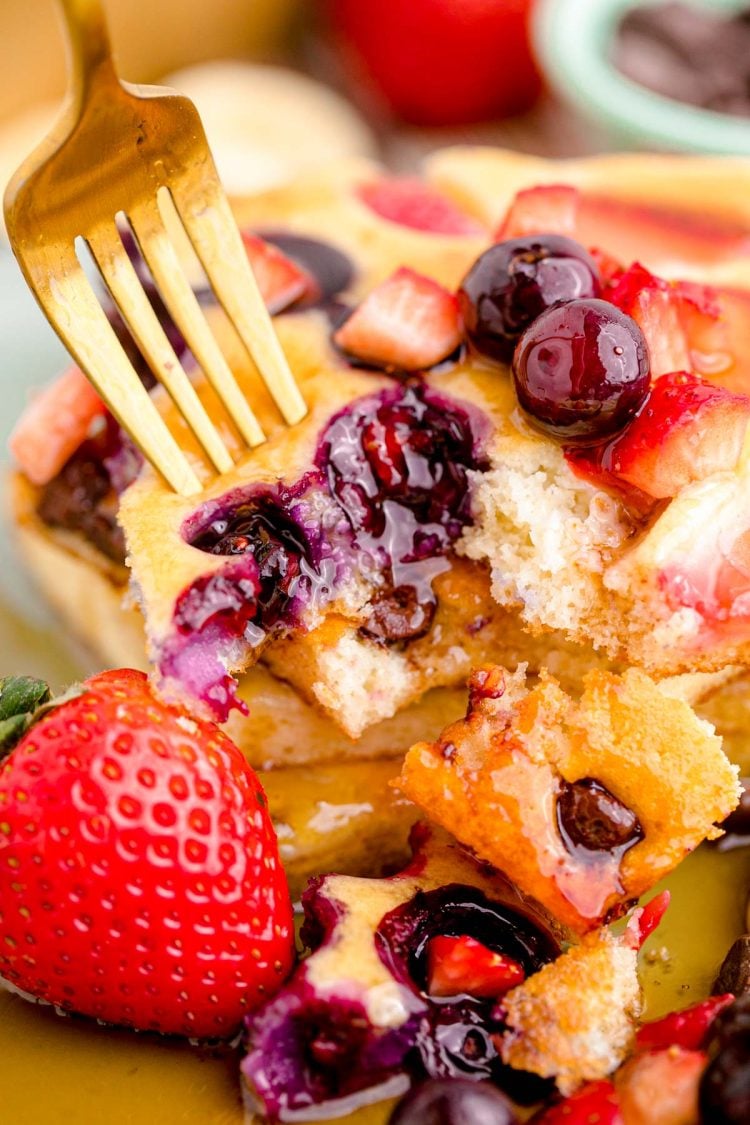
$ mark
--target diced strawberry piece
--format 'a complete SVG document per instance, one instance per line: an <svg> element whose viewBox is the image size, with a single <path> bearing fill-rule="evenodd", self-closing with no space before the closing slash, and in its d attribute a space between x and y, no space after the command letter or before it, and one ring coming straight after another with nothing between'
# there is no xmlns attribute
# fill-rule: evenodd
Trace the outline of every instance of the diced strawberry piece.
<svg viewBox="0 0 750 1125"><path fill-rule="evenodd" d="M589 251L597 265L602 283L605 290L604 294L606 297L606 287L613 285L619 280L625 271L625 268L620 261L611 256L605 251L598 247L591 247Z"/></svg>
<svg viewBox="0 0 750 1125"><path fill-rule="evenodd" d="M484 233L484 228L477 220L459 209L456 204L432 186L417 178L395 177L380 179L358 186L356 193L359 199L380 217L403 226L422 231L451 235L472 235Z"/></svg>
<svg viewBox="0 0 750 1125"><path fill-rule="evenodd" d="M270 313L275 315L302 297L315 292L317 285L311 276L274 246L252 233L243 232L242 239L257 283L264 301Z"/></svg>
<svg viewBox="0 0 750 1125"><path fill-rule="evenodd" d="M30 402L12 433L9 442L10 451L25 474L34 485L42 486L52 479L89 434L92 422L106 413L104 404L88 380L77 367L71 367L53 383L39 392Z"/></svg>
<svg viewBox="0 0 750 1125"><path fill-rule="evenodd" d="M652 1050L677 1046L686 1050L696 1050L704 1046L710 1028L717 1015L734 1000L733 994L728 993L718 996L712 996L683 1010L671 1013L657 1020L643 1024L637 1032L636 1041L639 1050Z"/></svg>
<svg viewBox="0 0 750 1125"><path fill-rule="evenodd" d="M601 459L603 469L655 498L670 498L693 481L703 479L716 472L733 469L737 465L750 421L750 397L733 393L685 372L663 375L655 381L640 412L619 436L608 446Z"/></svg>
<svg viewBox="0 0 750 1125"><path fill-rule="evenodd" d="M655 263L679 261L699 265L705 265L742 256L750 256L750 234L745 225L708 217L697 212L687 212L610 197L558 185L543 185L517 194L495 238L504 239L527 234L550 232L570 235L587 247L600 247L616 259L631 261L636 258Z"/></svg>
<svg viewBox="0 0 750 1125"><path fill-rule="evenodd" d="M458 305L455 297L436 282L407 268L401 268L371 292L334 334L334 341L346 354L365 362L391 369L414 370L430 367L444 359L458 347L461 338Z"/></svg>
<svg viewBox="0 0 750 1125"><path fill-rule="evenodd" d="M667 889L657 895L642 907L636 908L628 921L626 932L630 944L633 948L640 949L648 938L659 925L670 903L671 895Z"/></svg>
<svg viewBox="0 0 750 1125"><path fill-rule="evenodd" d="M553 233L577 237L581 193L576 188L566 185L545 185L518 192L494 236L496 242L531 234Z"/></svg>
<svg viewBox="0 0 750 1125"><path fill-rule="evenodd" d="M692 608L703 617L712 636L729 642L746 640L750 628L750 495L745 475L738 473L732 477L723 476L702 482L685 491L669 508L669 538L659 551L657 581L671 609Z"/></svg>
<svg viewBox="0 0 750 1125"><path fill-rule="evenodd" d="M533 1119L534 1125L595 1125L625 1125L613 1084L605 1079L587 1084L575 1093L544 1111Z"/></svg>
<svg viewBox="0 0 750 1125"><path fill-rule="evenodd" d="M670 284L654 275L639 263L633 263L606 292L605 297L637 322L644 335L648 346L652 377L656 378L669 372L691 370L691 363L687 337L681 320L679 303Z"/></svg>
<svg viewBox="0 0 750 1125"><path fill-rule="evenodd" d="M525 978L524 969L513 959L490 949L472 937L464 935L456 937L440 935L430 940L427 947L428 991L431 996L452 996L463 993L479 998L493 999L522 983Z"/></svg>
<svg viewBox="0 0 750 1125"><path fill-rule="evenodd" d="M616 1077L616 1088L625 1125L693 1125L701 1119L698 1110L698 1090L701 1077L707 1062L707 1057L703 1052L673 1047L665 1050L644 1053L630 1060L621 1068Z"/></svg>
<svg viewBox="0 0 750 1125"><path fill-rule="evenodd" d="M647 339L653 377L675 370L690 370L731 390L750 392L750 292L717 288L684 281L669 282L657 277L637 262L612 280L603 295L636 320Z"/></svg>

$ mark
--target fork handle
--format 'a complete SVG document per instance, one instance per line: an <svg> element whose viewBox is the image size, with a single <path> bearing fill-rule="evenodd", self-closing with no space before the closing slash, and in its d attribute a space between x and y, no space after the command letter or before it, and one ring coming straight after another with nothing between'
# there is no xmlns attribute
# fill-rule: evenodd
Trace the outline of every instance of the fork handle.
<svg viewBox="0 0 750 1125"><path fill-rule="evenodd" d="M70 47L70 80L71 92L79 105L88 97L95 85L110 85L118 82L112 57L105 13L101 0L59 0L68 34Z"/></svg>

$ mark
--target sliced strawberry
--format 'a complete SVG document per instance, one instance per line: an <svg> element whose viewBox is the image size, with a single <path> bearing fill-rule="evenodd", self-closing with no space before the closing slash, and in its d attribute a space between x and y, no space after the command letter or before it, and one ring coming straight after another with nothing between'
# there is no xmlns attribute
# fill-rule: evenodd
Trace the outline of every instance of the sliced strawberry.
<svg viewBox="0 0 750 1125"><path fill-rule="evenodd" d="M587 247L601 247L617 260L630 261L636 258L657 262L676 261L705 265L742 256L750 256L750 234L743 224L711 218L694 211L689 212L624 200L559 185L545 185L518 193L498 230L496 238L503 239L534 233L552 232L570 235Z"/></svg>
<svg viewBox="0 0 750 1125"><path fill-rule="evenodd" d="M89 434L93 420L107 413L104 404L88 380L77 367L71 367L53 383L39 392L27 407L12 433L9 442L10 451L25 474L33 484L41 486L51 481Z"/></svg>
<svg viewBox="0 0 750 1125"><path fill-rule="evenodd" d="M668 519L658 545L656 581L671 609L675 611L685 608L693 609L704 618L709 634L717 641L744 643L750 630L750 502L746 476L739 473L731 476L721 476L698 483L685 490L670 506L662 518ZM642 545L648 549L648 537ZM708 635L701 639L708 643Z"/></svg>
<svg viewBox="0 0 750 1125"><path fill-rule="evenodd" d="M644 1053L633 1058L622 1067L616 1077L616 1088L625 1125L692 1125L702 1119L698 1109L698 1090L701 1076L707 1063L707 1057L703 1052L673 1047L665 1050Z"/></svg>
<svg viewBox="0 0 750 1125"><path fill-rule="evenodd" d="M402 177L380 179L358 186L356 193L359 199L380 217L397 224L421 231L451 235L472 235L484 233L484 229L478 221L458 208L456 204L430 185L416 178Z"/></svg>
<svg viewBox="0 0 750 1125"><path fill-rule="evenodd" d="M496 241L549 232L577 237L581 193L574 187L562 184L540 186L518 192L494 236Z"/></svg>
<svg viewBox="0 0 750 1125"><path fill-rule="evenodd" d="M427 946L428 988L429 995L441 997L466 994L479 998L493 999L522 983L525 978L524 969L513 959L490 949L472 937L465 935L456 937L440 935L431 939Z"/></svg>
<svg viewBox="0 0 750 1125"><path fill-rule="evenodd" d="M662 375L655 381L640 412L619 437L609 444L601 459L603 469L655 498L673 497L686 485L737 465L750 421L750 397L733 393L685 372Z"/></svg>
<svg viewBox="0 0 750 1125"><path fill-rule="evenodd" d="M671 1013L657 1020L644 1023L637 1032L636 1039L637 1047L642 1050L651 1050L677 1046L687 1050L696 1050L704 1046L710 1027L718 1014L733 1001L735 997L730 993L717 996L712 996L698 1003L680 1011Z"/></svg>
<svg viewBox="0 0 750 1125"><path fill-rule="evenodd" d="M455 297L436 282L407 268L401 268L373 290L334 334L334 342L347 354L359 360L389 369L416 370L432 366L445 358L458 347L461 338L458 305Z"/></svg>
<svg viewBox="0 0 750 1125"><path fill-rule="evenodd" d="M595 1125L625 1125L613 1084L605 1079L587 1084L571 1096L554 1105L533 1118L534 1125Z"/></svg>
<svg viewBox="0 0 750 1125"><path fill-rule="evenodd" d="M667 889L657 895L642 907L636 908L628 921L626 931L630 945L639 950L661 922L670 902L671 894Z"/></svg>
<svg viewBox="0 0 750 1125"><path fill-rule="evenodd" d="M278 249L261 238L249 232L243 232L242 238L256 280L265 304L271 314L276 314L304 296L314 293L317 287L313 278Z"/></svg>

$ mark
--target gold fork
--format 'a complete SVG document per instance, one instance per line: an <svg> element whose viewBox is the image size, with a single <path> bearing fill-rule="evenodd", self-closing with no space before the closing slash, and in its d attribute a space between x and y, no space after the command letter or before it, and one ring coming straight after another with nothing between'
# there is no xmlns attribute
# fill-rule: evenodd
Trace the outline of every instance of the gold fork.
<svg viewBox="0 0 750 1125"><path fill-rule="evenodd" d="M229 451L202 404L166 336L124 246L116 223L125 216L167 309L244 440L252 447L265 441L263 431L228 366L199 305L165 225L160 197L167 192L218 300L253 359L285 421L291 426L305 415L306 407L273 329L218 176L197 111L188 99L160 87L137 87L120 81L114 69L101 0L60 0L71 42L71 95L65 113L53 131L20 168L5 191L5 217L11 245L27 281L52 326L122 426L173 489L186 496L201 491L201 482L141 383L77 257L76 241L84 240L132 336L219 474L233 465Z"/></svg>

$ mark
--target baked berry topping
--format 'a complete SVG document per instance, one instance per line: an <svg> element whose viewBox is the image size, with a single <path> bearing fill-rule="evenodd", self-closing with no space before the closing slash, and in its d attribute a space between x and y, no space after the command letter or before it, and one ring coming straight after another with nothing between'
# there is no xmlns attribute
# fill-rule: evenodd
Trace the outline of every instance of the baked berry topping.
<svg viewBox="0 0 750 1125"><path fill-rule="evenodd" d="M409 902L384 916L378 928L375 941L381 958L396 978L417 988L427 996L429 992L430 952L436 939L448 939L459 940L465 950L468 939L472 940L477 955L497 954L507 964L512 961L516 971L528 975L559 955L559 948L555 939L534 920L506 904L491 901L473 887L453 884L428 892L418 892Z"/></svg>
<svg viewBox="0 0 750 1125"><path fill-rule="evenodd" d="M543 234L498 242L479 257L465 277L457 294L466 335L478 352L492 359L509 364L520 336L540 314L558 303L580 298L594 298L600 295L599 273L595 261L580 244L562 235Z"/></svg>
<svg viewBox="0 0 750 1125"><path fill-rule="evenodd" d="M625 851L643 838L644 833L640 823L634 812L617 799L608 789L594 779L585 778L572 783L563 782L557 800L557 822L562 836L569 847L595 852Z"/></svg>
<svg viewBox="0 0 750 1125"><path fill-rule="evenodd" d="M512 370L517 396L532 425L561 440L584 444L602 440L620 431L635 415L646 397L649 386L649 359L643 334L634 321L607 302L596 299L578 299L550 309L540 315L521 337L513 359Z"/></svg>
<svg viewBox="0 0 750 1125"><path fill-rule="evenodd" d="M438 538L443 546L458 535L468 517L467 471L478 467L470 421L467 413L459 406L417 384L359 400L336 417L324 433L317 462L327 474L331 493L342 507L355 532L380 537L388 520L387 506L391 501L413 514L416 523L427 528L416 546L412 540L408 545L419 556L434 545L427 539Z"/></svg>
<svg viewBox="0 0 750 1125"><path fill-rule="evenodd" d="M440 561L470 519L468 472L480 465L469 415L459 406L419 385L407 385L355 402L332 421L322 437L316 463L326 475L331 494L343 510L354 534L355 547L369 556L369 567L381 571L383 590L376 595L363 630L366 636L388 643L412 639L428 631L436 606L431 580L441 567Z"/></svg>
<svg viewBox="0 0 750 1125"><path fill-rule="evenodd" d="M260 628L268 630L284 618L292 601L302 594L308 594L326 580L314 561L312 546L301 526L292 516L287 505L270 493L259 492L225 514L220 514L191 541L191 545L214 555L251 555L257 567L258 581L256 621Z"/></svg>
<svg viewBox="0 0 750 1125"><path fill-rule="evenodd" d="M466 1125L469 1121L475 1125L514 1125L518 1120L510 1103L492 1084L461 1079L428 1081L416 1086L398 1103L389 1119L389 1125Z"/></svg>
<svg viewBox="0 0 750 1125"><path fill-rule="evenodd" d="M495 952L477 940L467 935L454 936L438 935L430 940L427 946L427 990L432 997L455 996L462 993L481 999L493 999L519 984L525 979L524 971L517 961L503 954Z"/></svg>

